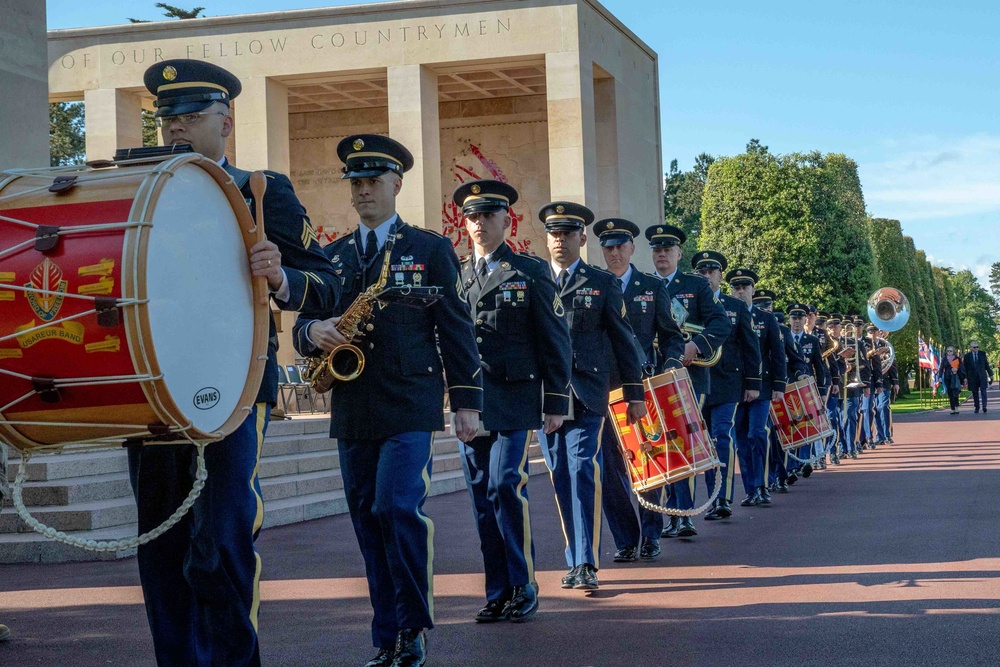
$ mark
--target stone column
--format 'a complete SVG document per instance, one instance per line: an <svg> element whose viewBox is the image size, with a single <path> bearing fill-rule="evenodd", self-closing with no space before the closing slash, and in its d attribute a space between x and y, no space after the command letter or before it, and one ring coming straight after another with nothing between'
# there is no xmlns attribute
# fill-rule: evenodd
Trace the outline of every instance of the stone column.
<svg viewBox="0 0 1000 667"><path fill-rule="evenodd" d="M550 176L550 195L552 200L566 200L584 204L596 212L598 211L598 180L593 66L577 52L547 53L545 58ZM593 234L589 234L587 247L584 251L584 259L589 262L601 257L599 247Z"/></svg>
<svg viewBox="0 0 1000 667"><path fill-rule="evenodd" d="M98 89L84 91L86 144L87 161L113 158L115 151L120 148L142 147L141 102L139 95L117 89Z"/></svg>
<svg viewBox="0 0 1000 667"><path fill-rule="evenodd" d="M389 135L409 149L414 158L414 167L405 174L403 186L397 201L397 211L402 219L408 223L440 232L442 228L442 201L440 131L437 74L425 66L418 65L387 67Z"/></svg>
<svg viewBox="0 0 1000 667"><path fill-rule="evenodd" d="M267 169L288 175L290 168L288 95L285 85L265 77L244 79L241 95L234 101L236 166L245 170Z"/></svg>
<svg viewBox="0 0 1000 667"><path fill-rule="evenodd" d="M13 0L4 3L3 20L0 24L0 94L0 127L6 137L0 143L0 169L48 167L49 161L48 67L46 32L46 3L35 0Z"/></svg>

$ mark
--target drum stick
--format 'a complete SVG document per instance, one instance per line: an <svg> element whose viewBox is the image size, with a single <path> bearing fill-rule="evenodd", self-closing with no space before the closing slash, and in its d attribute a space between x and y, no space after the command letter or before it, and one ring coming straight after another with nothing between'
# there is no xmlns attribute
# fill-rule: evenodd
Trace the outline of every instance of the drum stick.
<svg viewBox="0 0 1000 667"><path fill-rule="evenodd" d="M256 242L259 243L266 240L264 224L264 213L263 200L267 187L266 177L263 171L258 170L252 173L250 179L250 187L254 198L256 210L255 220ZM262 276L257 278L261 285L259 301L261 305L267 305L269 299L268 292L268 287L266 283L267 278Z"/></svg>

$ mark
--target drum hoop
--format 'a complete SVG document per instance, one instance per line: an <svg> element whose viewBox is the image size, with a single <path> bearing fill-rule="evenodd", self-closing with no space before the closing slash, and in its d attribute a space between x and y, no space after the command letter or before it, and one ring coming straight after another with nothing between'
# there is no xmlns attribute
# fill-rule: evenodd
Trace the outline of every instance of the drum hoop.
<svg viewBox="0 0 1000 667"><path fill-rule="evenodd" d="M253 280L254 326L251 348L251 363L237 409L216 432L208 433L183 422L180 410L163 379L141 385L150 405L165 424L181 426L193 440L217 440L235 430L245 419L252 407L262 381L267 359L267 340L269 332L270 307L257 305L265 302L266 290L261 281ZM183 154L164 161L154 172L147 175L136 194L129 220L150 223L161 191L172 174L183 165L192 164L201 168L218 183L230 204L239 224L247 254L256 241L252 230L256 227L245 200L229 174L215 162L199 154ZM147 304L137 304L131 317L126 312L125 325L136 371L160 378L161 372L155 350L145 345L146 340L153 341ZM136 233L130 229L125 242L125 261L134 260L135 269L132 273L134 295L126 295L123 285L123 297L132 296L142 300L146 300L146 262L150 232L149 227L143 226ZM141 349L141 358L137 353Z"/></svg>

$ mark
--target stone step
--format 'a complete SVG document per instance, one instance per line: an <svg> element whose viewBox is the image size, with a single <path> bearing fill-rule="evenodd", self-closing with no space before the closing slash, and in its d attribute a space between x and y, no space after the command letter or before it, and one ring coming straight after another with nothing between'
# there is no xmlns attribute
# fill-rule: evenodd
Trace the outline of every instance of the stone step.
<svg viewBox="0 0 1000 667"><path fill-rule="evenodd" d="M105 450L41 455L32 458L27 467L27 477L29 481L48 481L81 477L104 475L115 473L127 473L128 467L126 450L119 448ZM12 482L20 467L20 458L11 458L8 470L9 478Z"/></svg>
<svg viewBox="0 0 1000 667"><path fill-rule="evenodd" d="M136 505L132 497L128 495L123 497L75 504L63 507L56 506L28 508L31 513L38 521L62 531L81 531L94 530L135 523L137 519ZM33 532L30 528L21 522L14 507L0 509L0 533Z"/></svg>
<svg viewBox="0 0 1000 667"><path fill-rule="evenodd" d="M23 495L25 503L28 507L45 506L60 506L132 496L128 472L80 477L73 477L41 482L26 482Z"/></svg>
<svg viewBox="0 0 1000 667"><path fill-rule="evenodd" d="M0 534L0 564L25 563L39 562L44 563L54 563L80 561L102 561L128 557L135 555L135 549L122 550L115 552L92 552L54 541L37 533L22 533ZM87 531L73 531L73 536L82 539L107 540L119 540L137 536L135 524L125 524L109 528Z"/></svg>

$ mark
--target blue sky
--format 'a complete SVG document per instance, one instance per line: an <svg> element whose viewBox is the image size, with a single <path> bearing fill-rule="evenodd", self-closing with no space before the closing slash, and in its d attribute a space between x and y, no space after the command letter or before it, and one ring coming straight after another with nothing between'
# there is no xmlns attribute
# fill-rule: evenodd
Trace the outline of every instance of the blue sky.
<svg viewBox="0 0 1000 667"><path fill-rule="evenodd" d="M904 229L937 265L972 269L985 285L990 263L1000 260L1000 71L1000 9L986 1L869 0L826 3L724 0L708 3L655 0L604 0L604 5L659 54L664 167L675 157L686 170L699 152L728 156L742 152L749 138L756 138L778 153L816 150L845 153L858 162L868 210L874 216L900 219ZM125 23L125 17L158 19L154 0L125 3L102 0L46 0L50 29ZM186 8L204 4L208 16L351 4L347 2L300 0L173 0L169 3Z"/></svg>

